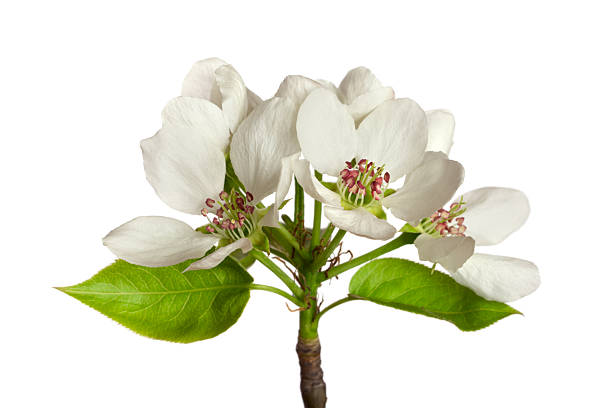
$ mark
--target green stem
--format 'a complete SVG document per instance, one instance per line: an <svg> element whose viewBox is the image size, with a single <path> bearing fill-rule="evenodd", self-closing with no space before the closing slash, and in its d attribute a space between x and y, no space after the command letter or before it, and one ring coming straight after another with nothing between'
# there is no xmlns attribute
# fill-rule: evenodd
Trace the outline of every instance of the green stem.
<svg viewBox="0 0 612 408"><path fill-rule="evenodd" d="M256 284L250 284L249 287L252 290L261 290L266 291L277 294L289 300L299 307L304 307L304 302L298 299L284 291L275 287L270 286L266 285Z"/></svg>
<svg viewBox="0 0 612 408"><path fill-rule="evenodd" d="M347 297L340 299L335 302L332 303L325 308L319 313L318 314L315 319L316 324L318 325L318 321L319 321L323 314L332 309L335 307L347 302L354 300L358 300L359 298L348 295Z"/></svg>
<svg viewBox="0 0 612 408"><path fill-rule="evenodd" d="M303 220L304 214L304 191L302 187L298 182L296 178L294 182L295 184L295 190L294 213L294 223L297 225L301 225L300 220Z"/></svg>
<svg viewBox="0 0 612 408"><path fill-rule="evenodd" d="M291 291L297 298L302 298L303 292L301 288L296 284L294 280L262 252L254 248L251 252L255 258L261 263L273 272Z"/></svg>
<svg viewBox="0 0 612 408"><path fill-rule="evenodd" d="M323 253L313 262L314 267L313 269L317 271L326 264L328 259L340 243L346 234L346 230L338 230L338 231L331 242L325 249Z"/></svg>
<svg viewBox="0 0 612 408"><path fill-rule="evenodd" d="M344 272L371 260L391 251L406 245L414 243L419 234L413 233L402 233L400 236L372 251L353 259L350 261L339 265L329 270L325 279L326 280L336 276L343 272Z"/></svg>
<svg viewBox="0 0 612 408"><path fill-rule="evenodd" d="M335 229L335 227L333 224L329 223L323 235L320 240L320 242L324 245L330 238L332 234Z"/></svg>
<svg viewBox="0 0 612 408"><path fill-rule="evenodd" d="M305 306L305 310L300 311L299 320L299 336L303 339L313 339L318 337L318 325L315 318L317 313L317 286L311 286L307 295L308 299L304 299Z"/></svg>
<svg viewBox="0 0 612 408"><path fill-rule="evenodd" d="M314 199L314 216L310 248L311 255L314 249L318 246L320 241L321 221L322 203ZM316 171L315 172L315 176L320 182L322 179L322 174Z"/></svg>

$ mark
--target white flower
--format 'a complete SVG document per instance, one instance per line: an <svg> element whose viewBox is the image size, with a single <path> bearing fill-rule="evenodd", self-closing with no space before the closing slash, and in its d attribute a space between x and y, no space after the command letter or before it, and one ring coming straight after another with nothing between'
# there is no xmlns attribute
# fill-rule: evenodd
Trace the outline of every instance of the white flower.
<svg viewBox="0 0 612 408"><path fill-rule="evenodd" d="M357 123L383 102L394 98L394 92L392 88L383 86L370 70L364 67L358 67L349 71L341 82L338 88L331 82L320 80L316 81L299 75L295 75L287 76L277 91L276 96L290 97L299 107L311 91L322 87L327 89L334 93L342 103L346 105L349 112L353 118Z"/></svg>
<svg viewBox="0 0 612 408"><path fill-rule="evenodd" d="M229 64L218 58L210 58L196 62L193 66L183 82L181 96L190 97L206 100L221 109L230 130L233 134L240 124L255 107L261 103L261 99L247 88L238 72Z"/></svg>
<svg viewBox="0 0 612 408"><path fill-rule="evenodd" d="M324 214L335 226L361 236L383 240L391 238L396 232L395 227L377 216L383 216L382 206L390 208L394 215L405 220L419 220L431 213L451 197L463 180L463 167L457 162L448 160L444 153L425 152L427 141L427 116L416 103L409 99L395 99L384 102L363 119L356 129L353 117L345 105L341 103L335 94L322 87L309 93L299 111L297 121L297 134L305 161L294 157L291 165L297 179L307 193L325 205ZM311 174L310 163L317 171L337 178L336 191L330 191ZM386 197L385 192L388 184L406 175L404 187Z"/></svg>
<svg viewBox="0 0 612 408"><path fill-rule="evenodd" d="M518 190L495 187L487 187L468 192L455 201L448 210L440 209L420 222L416 229L422 233L415 242L421 260L438 263L446 269L457 282L470 288L486 299L507 302L516 300L533 292L540 284L538 269L533 263L525 260L500 256L474 253L475 245L484 246L498 244L524 224L529 214L529 204L526 196Z"/></svg>
<svg viewBox="0 0 612 408"><path fill-rule="evenodd" d="M201 100L183 97L171 102L172 124L168 125L168 106L164 111L164 125L156 135L141 142L147 178L161 199L172 208L191 214L204 214L211 222L207 227L209 234L198 233L181 221L164 217L139 217L110 232L104 239L104 244L119 257L129 262L152 267L171 265L202 256L220 240L223 247L191 265L189 269L204 269L214 267L233 251L240 249L245 252L251 249L251 240L257 240L261 225L275 225L274 212L269 210L263 220L255 207L262 199L275 192L281 171L281 158L300 151L294 128L298 107L288 98L273 98L258 105L240 125L231 141L230 158L235 172L246 191L223 192L226 170L225 153L213 146L220 136L230 132L225 118ZM189 126L195 123L199 125L199 131L195 131Z"/></svg>

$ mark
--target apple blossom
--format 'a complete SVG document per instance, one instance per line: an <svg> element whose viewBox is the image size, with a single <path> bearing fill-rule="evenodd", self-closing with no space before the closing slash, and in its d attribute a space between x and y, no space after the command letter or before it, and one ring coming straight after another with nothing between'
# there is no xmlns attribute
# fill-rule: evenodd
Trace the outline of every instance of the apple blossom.
<svg viewBox="0 0 612 408"><path fill-rule="evenodd" d="M425 152L427 140L427 117L418 105L410 99L397 99L384 102L363 119L357 128L347 108L328 90L320 88L311 92L302 105L298 114L297 125L298 138L305 160L293 160L292 167L298 181L309 195L325 204L324 213L331 222L340 228L365 237L384 240L393 236L397 230L383 218L383 205L403 219L420 218L429 214L452 196L463 180L463 168L458 162L449 160L443 153ZM329 190L311 174L309 163L319 172L337 177L335 192ZM384 197L389 183L407 175L404 186L389 196Z"/></svg>
<svg viewBox="0 0 612 408"><path fill-rule="evenodd" d="M147 178L161 199L172 208L191 214L203 214L210 222L206 228L209 234L196 232L181 221L163 217L139 217L110 232L104 239L104 244L119 257L133 263L148 266L165 266L179 263L187 259L202 256L219 241L222 247L206 257L192 264L191 269L205 269L215 266L233 251L240 249L245 252L262 239L261 225L275 225L276 209L256 210L256 206L262 199L275 192L281 170L281 158L293 154L299 149L294 126L297 108L289 98L273 98L258 105L241 124L231 142L230 159L236 174L244 185L245 191L224 191L226 164L223 152L216 148L215 137L228 131L224 118L210 110L195 110L193 106L206 106L202 102L182 97L179 103L172 102L174 123L189 124L197 122L208 127L209 131L203 133L186 131L184 127L167 127L167 121L156 135L141 142Z"/></svg>
<svg viewBox="0 0 612 408"><path fill-rule="evenodd" d="M529 204L526 196L518 190L496 187L485 187L466 193L451 204L448 210L442 208L420 222L415 228L422 234L414 241L421 260L438 263L446 269L456 281L470 288L486 299L506 302L516 300L534 291L539 285L540 281L537 267L533 263L521 259L474 253L475 246L485 246L498 244L524 224L529 214Z"/></svg>

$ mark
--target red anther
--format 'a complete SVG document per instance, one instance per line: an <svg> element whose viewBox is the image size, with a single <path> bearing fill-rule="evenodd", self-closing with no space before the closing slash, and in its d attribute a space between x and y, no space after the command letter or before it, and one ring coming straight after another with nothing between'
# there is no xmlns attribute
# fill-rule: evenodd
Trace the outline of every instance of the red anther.
<svg viewBox="0 0 612 408"><path fill-rule="evenodd" d="M222 218L223 218L224 211L223 208L219 208L216 212L217 217Z"/></svg>
<svg viewBox="0 0 612 408"><path fill-rule="evenodd" d="M226 200L229 196L229 194L227 192L223 191L219 193L219 196L221 200Z"/></svg>
<svg viewBox="0 0 612 408"><path fill-rule="evenodd" d="M353 194L357 194L357 193L359 190L357 184L354 184L349 190L349 192Z"/></svg>
<svg viewBox="0 0 612 408"><path fill-rule="evenodd" d="M357 186L358 186L360 190L364 190L365 188L361 181L358 180L357 182Z"/></svg>
<svg viewBox="0 0 612 408"><path fill-rule="evenodd" d="M462 225L463 225L465 219L463 218L465 217L460 217L456 218L456 220L457 224L461 226Z"/></svg>
<svg viewBox="0 0 612 408"><path fill-rule="evenodd" d="M254 197L252 193L250 192L246 192L246 197L249 202L253 201Z"/></svg>
<svg viewBox="0 0 612 408"><path fill-rule="evenodd" d="M212 222L214 223L212 224L218 225L216 226L220 225L219 219L215 217Z"/></svg>
<svg viewBox="0 0 612 408"><path fill-rule="evenodd" d="M246 218L244 214L242 212L238 212L238 219L244 219Z"/></svg>
<svg viewBox="0 0 612 408"><path fill-rule="evenodd" d="M377 194L381 194L382 192L381 186L379 184L375 183L373 183L372 186L372 191L376 192Z"/></svg>
<svg viewBox="0 0 612 408"><path fill-rule="evenodd" d="M244 218L239 218L238 222L240 227L242 227L244 224Z"/></svg>
<svg viewBox="0 0 612 408"><path fill-rule="evenodd" d="M205 202L208 207L212 208L214 206L215 202L215 200L211 198L207 198Z"/></svg>
<svg viewBox="0 0 612 408"><path fill-rule="evenodd" d="M456 207L460 206L459 203L455 202L451 204L450 209L451 211L455 209Z"/></svg>
<svg viewBox="0 0 612 408"><path fill-rule="evenodd" d="M361 159L358 163L359 166L363 166L367 164L368 163L367 159L363 158L365 159Z"/></svg>
<svg viewBox="0 0 612 408"><path fill-rule="evenodd" d="M444 236L448 234L448 230L446 229L442 229L444 230L439 231L440 235Z"/></svg>
<svg viewBox="0 0 612 408"><path fill-rule="evenodd" d="M437 225L436 224L435 230L441 233L441 231L446 230L447 230L447 224L444 222L442 222Z"/></svg>
<svg viewBox="0 0 612 408"><path fill-rule="evenodd" d="M250 205L247 205L246 208L246 212L249 214L253 214L255 207Z"/></svg>
<svg viewBox="0 0 612 408"><path fill-rule="evenodd" d="M208 225L206 228L206 230L210 233L214 233L215 231L215 230L212 226Z"/></svg>
<svg viewBox="0 0 612 408"><path fill-rule="evenodd" d="M352 162L348 161L345 161L345 165L346 164L348 168L352 168L353 167Z"/></svg>
<svg viewBox="0 0 612 408"><path fill-rule="evenodd" d="M244 199L242 197L238 197L237 199L236 197L236 201L235 199L237 205L242 206L240 205L244 205Z"/></svg>
<svg viewBox="0 0 612 408"><path fill-rule="evenodd" d="M453 226L452 225L449 229L450 234L457 234L459 233L459 229L457 227Z"/></svg>
<svg viewBox="0 0 612 408"><path fill-rule="evenodd" d="M230 225L230 221L228 219L224 219L221 225L222 230L223 229L228 229Z"/></svg>
<svg viewBox="0 0 612 408"><path fill-rule="evenodd" d="M460 225L458 229L458 233L461 234L462 234L466 231L467 227L464 225Z"/></svg>
<svg viewBox="0 0 612 408"><path fill-rule="evenodd" d="M340 173L340 175L343 179L349 175L350 173L351 172L347 169L343 169Z"/></svg>
<svg viewBox="0 0 612 408"><path fill-rule="evenodd" d="M372 195L375 200L380 200L380 196L379 195L376 191L372 191Z"/></svg>
<svg viewBox="0 0 612 408"><path fill-rule="evenodd" d="M366 170L369 170L374 164L373 162L369 162L367 165Z"/></svg>
<svg viewBox="0 0 612 408"><path fill-rule="evenodd" d="M357 180L353 177L349 177L345 182L346 186L350 189L351 188L355 185L356 181Z"/></svg>
<svg viewBox="0 0 612 408"><path fill-rule="evenodd" d="M381 177L377 177L374 182L375 183L379 185L382 185L383 181L383 178Z"/></svg>
<svg viewBox="0 0 612 408"><path fill-rule="evenodd" d="M206 217L208 214L208 209L207 211L204 207L201 211L201 214Z"/></svg>
<svg viewBox="0 0 612 408"><path fill-rule="evenodd" d="M390 175L389 172L386 172L384 175L384 181L387 183L389 183L390 179Z"/></svg>
<svg viewBox="0 0 612 408"><path fill-rule="evenodd" d="M236 229L236 222L235 220L231 220L230 225L229 223L229 228L232 230Z"/></svg>
<svg viewBox="0 0 612 408"><path fill-rule="evenodd" d="M445 219L448 219L450 217L450 213L447 211L443 209L438 211L440 212L440 215L441 217Z"/></svg>

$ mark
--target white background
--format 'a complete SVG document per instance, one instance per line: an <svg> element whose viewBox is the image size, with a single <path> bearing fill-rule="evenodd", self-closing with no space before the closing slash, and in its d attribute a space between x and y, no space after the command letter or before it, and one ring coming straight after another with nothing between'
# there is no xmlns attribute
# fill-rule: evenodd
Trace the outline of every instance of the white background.
<svg viewBox="0 0 612 408"><path fill-rule="evenodd" d="M181 81L194 61L215 55L237 67L249 87L263 97L270 97L287 73L340 81L347 70L362 64L372 69L384 84L393 86L397 95L413 98L426 109L447 108L454 112L457 123L453 156L467 167L463 192L484 185L512 186L527 192L533 209L529 222L518 232L489 252L533 260L541 268L542 286L536 293L512 305L523 312L476 333L462 333L451 324L363 302L353 302L326 315L320 326L325 376L328 384L329 407L465 407L610 406L610 284L610 174L611 104L610 13L603 2L418 2L354 1L346 2L217 2L41 2L26 1L3 3L0 12L0 103L2 240L0 402L3 407L237 407L241 406L300 407L295 346L298 314L288 312L282 300L271 293L255 292L238 324L217 338L189 345L172 344L140 337L51 287L82 282L114 259L99 240L112 228L138 215L172 215L197 226L202 220L167 209L144 179L138 141L156 132L164 103L180 92ZM347 293L349 273L323 290L326 303ZM378 243L350 238L345 244L358 255ZM258 267L251 270L257 282L275 284L269 273ZM413 257L412 249L402 249L393 255Z"/></svg>

